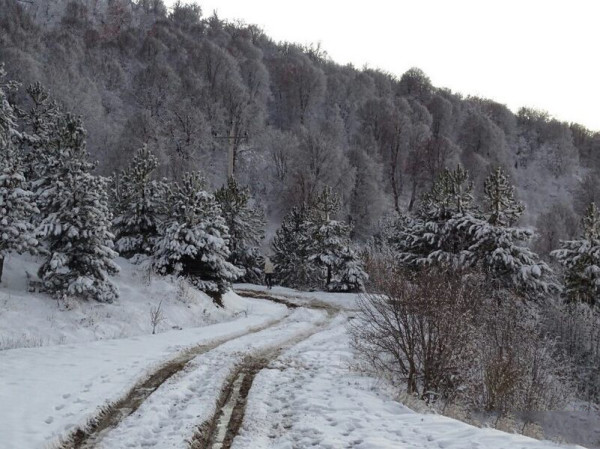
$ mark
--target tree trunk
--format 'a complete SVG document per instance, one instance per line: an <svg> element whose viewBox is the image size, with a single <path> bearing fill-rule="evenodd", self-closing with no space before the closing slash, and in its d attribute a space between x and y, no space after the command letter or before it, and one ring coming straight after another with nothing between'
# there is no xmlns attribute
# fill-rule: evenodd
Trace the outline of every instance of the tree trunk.
<svg viewBox="0 0 600 449"><path fill-rule="evenodd" d="M409 213L413 208L416 201L417 184L416 177L413 181L411 196L408 209Z"/></svg>
<svg viewBox="0 0 600 449"><path fill-rule="evenodd" d="M0 256L0 283L2 280L3 269L4 263L4 257L2 256Z"/></svg>

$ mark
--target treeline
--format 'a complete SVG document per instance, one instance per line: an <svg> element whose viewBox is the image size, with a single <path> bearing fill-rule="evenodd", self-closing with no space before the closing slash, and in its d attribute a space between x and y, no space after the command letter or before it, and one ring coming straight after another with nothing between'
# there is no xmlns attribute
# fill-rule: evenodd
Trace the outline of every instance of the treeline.
<svg viewBox="0 0 600 449"><path fill-rule="evenodd" d="M419 195L428 191L445 166L463 165L479 188L490 169L502 165L515 182L519 197L530 205L524 222L537 226L541 236L535 247L544 255L562 239L576 235L579 216L590 202L598 198L597 176L600 136L576 124L562 123L536 110L522 109L515 115L501 104L475 97L464 98L445 89L435 88L423 72L413 68L399 78L381 71L334 64L321 48L274 42L256 26L224 21L215 16L203 16L199 6L178 3L169 11L160 0L61 1L21 3L14 0L0 0L0 59L4 60L10 77L31 84L39 80L69 109L82 116L88 129L88 147L92 156L100 161L99 172L108 175L129 161L136 150L144 145L157 156L159 175L180 180L185 171L202 170L209 186L214 189L226 182L227 151L233 146L235 176L264 206L268 222L278 224L291 209L313 201L327 184L340 196L340 214L352 223L352 238L364 240L371 236L380 217L389 209L412 210Z"/></svg>
<svg viewBox="0 0 600 449"><path fill-rule="evenodd" d="M18 84L4 80L4 71L0 65L0 273L0 282L5 258L11 253L33 253L44 257L38 273L45 290L59 297L69 296L112 303L118 296L118 290L109 277L120 271L114 259L120 255L159 274L187 277L196 287L210 295L219 305L222 296L236 279L262 284L264 258L259 248L264 236L264 213L251 196L249 190L232 179L213 193L201 172L187 171L176 181L157 176L158 158L145 146L138 150L126 167L108 178L93 173L97 163L91 162L86 146L86 132L80 119L63 110L37 82L26 89L27 101L18 106L9 101L9 94L18 90ZM340 201L328 186L314 202L304 206L305 216L313 221L302 224L302 233L284 226L273 245L281 268L280 282L286 285L335 291L361 291L366 278L361 262L350 239L350 226L335 219ZM301 252L310 266L303 277L293 273L299 248L292 243L304 238ZM304 279L307 283L296 284L298 278ZM292 257L286 261L280 257Z"/></svg>

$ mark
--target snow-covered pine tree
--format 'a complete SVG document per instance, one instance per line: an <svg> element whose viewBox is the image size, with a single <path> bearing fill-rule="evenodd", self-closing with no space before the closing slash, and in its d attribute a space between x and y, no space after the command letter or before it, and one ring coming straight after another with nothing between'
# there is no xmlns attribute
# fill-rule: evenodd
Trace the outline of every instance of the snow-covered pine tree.
<svg viewBox="0 0 600 449"><path fill-rule="evenodd" d="M418 215L420 218L428 220L443 220L461 214L473 213L475 211L473 193L473 183L470 181L468 172L459 165L455 170L444 169L433 184L429 193L425 194L421 203Z"/></svg>
<svg viewBox="0 0 600 449"><path fill-rule="evenodd" d="M7 255L13 251L19 253L28 252L37 253L38 244L30 218L38 211L24 174L24 166L21 153L15 142L20 137L17 127L14 111L7 98L7 91L17 86L12 83L4 81L5 72L0 65L0 283L2 279L4 261Z"/></svg>
<svg viewBox="0 0 600 449"><path fill-rule="evenodd" d="M49 98L38 85L30 92L38 109L46 112L30 113L29 132L23 142L31 144L29 158L32 183L40 214L36 221L39 225L38 233L48 250L47 258L40 268L39 275L48 290L58 295L71 295L110 303L118 296L118 291L108 276L117 273L119 269L113 260L117 254L112 250L114 237L110 231L111 214L107 202L107 179L89 174L96 165L89 161L85 141L85 130L80 119L58 110Z"/></svg>
<svg viewBox="0 0 600 449"><path fill-rule="evenodd" d="M525 294L548 291L557 288L551 280L552 271L547 264L539 259L538 255L529 249L526 244L532 239L533 233L529 229L513 227L525 209L522 203L515 200L514 195L514 188L508 180L502 169L498 168L490 174L484 183L484 199L485 209L482 219L475 219L469 226L468 230L471 243L468 250L472 258L471 264L479 266L486 272L487 277L499 287L513 288Z"/></svg>
<svg viewBox="0 0 600 449"><path fill-rule="evenodd" d="M318 283L318 268L310 259L310 249L312 241L313 221L310 208L304 203L299 206L294 207L284 218L272 242L273 261L276 266L275 276L278 282L285 286L301 289L310 288Z"/></svg>
<svg viewBox="0 0 600 449"><path fill-rule="evenodd" d="M116 237L116 250L125 257L132 257L136 255L152 255L154 242L157 237L159 227L166 214L166 203L168 192L168 186L166 182L152 179L153 174L158 166L158 158L145 146L137 151L129 167L114 178L119 183L113 187L113 195L116 199L115 203L116 216L113 221L114 230Z"/></svg>
<svg viewBox="0 0 600 449"><path fill-rule="evenodd" d="M412 267L434 265L441 265L457 268L462 268L467 264L471 255L467 251L469 244L467 233L468 227L477 211L473 203L473 186L469 179L468 174L462 167L458 166L456 170L445 169L433 184L430 192L424 195L415 219L408 216L398 231L396 242L398 253L397 257L400 263Z"/></svg>
<svg viewBox="0 0 600 449"><path fill-rule="evenodd" d="M111 215L108 205L108 179L83 172L66 172L59 185L47 198L54 209L41 223L41 235L48 244L49 256L40 268L39 275L47 289L59 295L67 295L111 303L119 296L117 288L108 277L119 272L119 268L114 259L118 254L112 249L114 237L110 231Z"/></svg>
<svg viewBox="0 0 600 449"><path fill-rule="evenodd" d="M330 291L363 291L367 276L362 267L362 262L352 247L350 239L350 226L342 221L334 220L334 216L339 212L340 202L338 197L328 185L317 197L313 206L314 212L314 228L309 248L310 254L309 260L314 262L325 270L326 275L325 288Z"/></svg>
<svg viewBox="0 0 600 449"><path fill-rule="evenodd" d="M525 210L523 204L515 200L514 195L514 187L510 183L502 168L498 167L484 182L485 203L489 215L488 222L493 225L504 226L512 226L519 218Z"/></svg>
<svg viewBox="0 0 600 449"><path fill-rule="evenodd" d="M245 282L260 283L262 279L262 271L261 266L262 258L259 247L264 235L265 219L263 211L255 205L248 188L241 187L234 179L230 178L227 185L216 191L215 196L221 208L222 214L229 229L230 238L229 242L230 256L229 261L237 267L242 269L246 272L242 278Z"/></svg>
<svg viewBox="0 0 600 449"><path fill-rule="evenodd" d="M26 178L32 182L34 193L38 196L50 182L51 172L56 169L56 160L59 156L61 145L61 128L64 124L66 116L60 109L58 105L40 83L35 83L26 89L31 106L24 116L24 130L21 141L22 146L27 150L24 158L26 167ZM39 199L38 205L42 210L46 209L45 201ZM44 214L43 212L34 218L36 225L40 222Z"/></svg>
<svg viewBox="0 0 600 449"><path fill-rule="evenodd" d="M229 289L231 283L244 273L227 261L230 255L228 246L229 232L218 203L213 196L205 190L205 181L199 173L186 173L181 183L173 186L169 202L171 206L167 220L161 225L160 234L155 243L154 258L154 266L161 273L189 276L196 286L210 295L221 305L221 295Z"/></svg>
<svg viewBox="0 0 600 449"><path fill-rule="evenodd" d="M556 250L551 253L565 269L565 292L569 301L586 303L593 306L600 304L599 296L600 292L600 214L595 204L591 202L582 220L583 235L579 240L561 241L561 248Z"/></svg>
<svg viewBox="0 0 600 449"><path fill-rule="evenodd" d="M527 229L512 227L508 224L516 222L523 211L523 206L514 200L513 189L500 169L486 179L485 200L486 209L484 213L479 212L473 204L472 188L466 172L459 167L456 171L444 171L434 184L431 192L425 196L416 219L408 219L399 230L397 238L400 262L409 266L439 265L456 269L475 268L483 270L491 281L504 288L514 288L526 294L553 289L556 285L550 281L551 269L524 244L532 238L532 232Z"/></svg>

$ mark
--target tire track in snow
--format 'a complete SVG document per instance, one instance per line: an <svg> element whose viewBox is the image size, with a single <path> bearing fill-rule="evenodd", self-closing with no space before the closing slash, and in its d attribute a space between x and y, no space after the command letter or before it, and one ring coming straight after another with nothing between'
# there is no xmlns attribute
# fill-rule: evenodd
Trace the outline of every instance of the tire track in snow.
<svg viewBox="0 0 600 449"><path fill-rule="evenodd" d="M150 395L175 374L183 370L188 363L197 356L215 349L235 339L257 333L280 324L288 315L282 318L254 328L247 332L219 340L209 344L198 345L183 351L169 361L160 366L143 380L134 386L125 396L113 403L104 407L101 411L84 426L76 429L68 435L57 445L57 449L90 449L95 447L110 430L114 428L127 417L135 412Z"/></svg>
<svg viewBox="0 0 600 449"><path fill-rule="evenodd" d="M263 351L255 355L249 355L244 361L227 380L218 401L217 411L210 420L203 423L190 443L190 449L230 449L234 439L238 433L244 419L247 397L256 375L282 354L282 352L324 330L330 325L338 311L340 310L328 304L319 302L301 306L290 301L296 298L273 296L266 292L258 292L247 290L236 290L237 295L270 300L293 308L304 307L319 310L324 310L329 314L326 322L313 328L309 331L288 340L275 349Z"/></svg>

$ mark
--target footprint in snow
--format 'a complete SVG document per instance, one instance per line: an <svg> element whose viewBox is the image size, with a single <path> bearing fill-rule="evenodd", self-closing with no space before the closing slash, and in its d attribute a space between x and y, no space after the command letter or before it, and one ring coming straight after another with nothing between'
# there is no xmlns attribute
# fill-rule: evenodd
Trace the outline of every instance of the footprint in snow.
<svg viewBox="0 0 600 449"><path fill-rule="evenodd" d="M54 420L55 419L51 416L48 417L43 421L47 424L51 424Z"/></svg>

